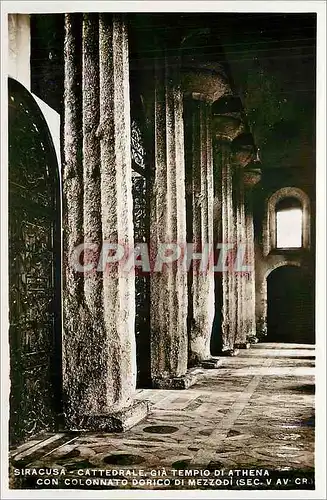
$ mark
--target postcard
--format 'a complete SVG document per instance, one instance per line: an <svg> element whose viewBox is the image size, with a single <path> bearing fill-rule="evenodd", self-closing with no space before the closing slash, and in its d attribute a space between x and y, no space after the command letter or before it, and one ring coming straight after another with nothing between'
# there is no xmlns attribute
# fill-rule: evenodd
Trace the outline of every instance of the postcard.
<svg viewBox="0 0 327 500"><path fill-rule="evenodd" d="M2 5L2 191L2 230L3 318L2 329L3 405L2 498L144 498L276 498L322 498L325 456L324 431L315 425L315 415L323 421L325 342L323 319L324 217L324 126L326 73L322 63L322 42L325 38L324 2L41 2L7 2Z"/></svg>

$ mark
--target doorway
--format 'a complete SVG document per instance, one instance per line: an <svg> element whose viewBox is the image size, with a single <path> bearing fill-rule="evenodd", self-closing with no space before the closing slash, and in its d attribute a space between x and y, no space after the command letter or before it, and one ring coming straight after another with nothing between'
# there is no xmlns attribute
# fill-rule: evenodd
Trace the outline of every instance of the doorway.
<svg viewBox="0 0 327 500"><path fill-rule="evenodd" d="M293 266L283 266L271 272L267 279L267 306L268 310L267 325L267 342L311 343L315 343L314 324L314 277L302 268Z"/></svg>
<svg viewBox="0 0 327 500"><path fill-rule="evenodd" d="M61 408L61 286L60 280L61 256L60 207L60 185L57 159L48 126L33 96L17 81L8 79L9 185L9 333L10 355L10 443L18 443L42 431L55 429Z"/></svg>

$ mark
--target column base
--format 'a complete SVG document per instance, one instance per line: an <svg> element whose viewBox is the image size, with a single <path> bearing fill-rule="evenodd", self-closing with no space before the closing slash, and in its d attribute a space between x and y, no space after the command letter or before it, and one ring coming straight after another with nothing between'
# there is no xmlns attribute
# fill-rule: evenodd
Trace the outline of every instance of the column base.
<svg viewBox="0 0 327 500"><path fill-rule="evenodd" d="M235 347L235 348L223 351L221 354L221 356L237 356L239 353L239 349Z"/></svg>
<svg viewBox="0 0 327 500"><path fill-rule="evenodd" d="M251 344L255 344L259 342L259 338L255 336L250 336L252 337L248 337L248 342Z"/></svg>
<svg viewBox="0 0 327 500"><path fill-rule="evenodd" d="M123 432L129 429L145 418L148 413L148 403L145 401L135 401L132 405L119 411L108 414L100 415L82 415L74 419L74 425L69 429L72 430L80 431L111 432Z"/></svg>
<svg viewBox="0 0 327 500"><path fill-rule="evenodd" d="M205 360L204 359L201 363L200 361L200 367L204 369L214 369L218 368L221 364L221 360L218 358L210 358Z"/></svg>
<svg viewBox="0 0 327 500"><path fill-rule="evenodd" d="M235 345L236 349L249 349L251 346L250 342L246 342L244 343L240 343Z"/></svg>
<svg viewBox="0 0 327 500"><path fill-rule="evenodd" d="M187 389L191 386L196 383L203 372L198 368L190 368L186 373L186 374L180 377L168 378L163 379L155 378L152 381L152 387L158 389L168 389L173 390L171 389L182 390Z"/></svg>

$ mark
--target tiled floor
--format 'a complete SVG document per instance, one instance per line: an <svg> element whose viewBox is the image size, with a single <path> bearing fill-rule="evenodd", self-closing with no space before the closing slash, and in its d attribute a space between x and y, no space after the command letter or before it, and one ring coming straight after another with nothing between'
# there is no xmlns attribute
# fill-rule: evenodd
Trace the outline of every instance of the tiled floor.
<svg viewBox="0 0 327 500"><path fill-rule="evenodd" d="M69 433L43 436L11 451L12 468L32 471L37 468L63 469L63 475L53 477L53 488L107 489L114 488L178 489L255 488L276 489L313 488L314 450L314 371L315 363L314 346L293 344L258 344L240 352L239 356L222 358L220 368L202 371L199 381L187 390L138 390L137 399L150 401L151 410L147 418L129 431L122 434ZM12 475L11 487L26 488L46 487L41 476Z"/></svg>

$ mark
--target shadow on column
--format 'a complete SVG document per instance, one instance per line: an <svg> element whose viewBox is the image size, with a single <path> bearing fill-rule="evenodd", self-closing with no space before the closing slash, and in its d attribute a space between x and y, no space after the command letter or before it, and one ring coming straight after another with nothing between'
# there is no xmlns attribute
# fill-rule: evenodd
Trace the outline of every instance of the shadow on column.
<svg viewBox="0 0 327 500"><path fill-rule="evenodd" d="M221 329L222 323L223 292L222 287L222 273L215 274L215 312L211 336L211 341L210 345L211 353L214 357L222 353L222 333Z"/></svg>

